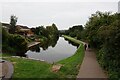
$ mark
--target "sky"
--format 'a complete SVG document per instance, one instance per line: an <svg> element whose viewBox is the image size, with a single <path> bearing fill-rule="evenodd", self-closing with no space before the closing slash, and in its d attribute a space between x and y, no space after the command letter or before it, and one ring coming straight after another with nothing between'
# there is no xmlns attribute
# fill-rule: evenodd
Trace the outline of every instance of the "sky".
<svg viewBox="0 0 120 80"><path fill-rule="evenodd" d="M10 21L10 16L12 15L16 15L18 18L17 24L21 25L25 25L29 27L29 28L34 27L40 26L43 25L45 26L50 25L53 23L55 23L59 30L64 29L68 29L68 28L73 26L74 25L82 25L84 26L88 20L91 15L97 11L103 11L101 12L109 11L114 13L118 11L118 0L109 0L109 2L107 1L89 1L89 2L85 0L84 1L72 0L68 1L62 0L63 1L58 0L58 1L53 0L49 1L46 0L42 1L31 0L27 1L26 0L24 1L22 0L18 2L18 0L13 0L11 1L3 0L0 6L1 7L0 11L0 15L2 16L0 20L2 21L0 22L5 22L9 23Z"/></svg>
<svg viewBox="0 0 120 80"><path fill-rule="evenodd" d="M118 11L120 14L120 0L118 3Z"/></svg>

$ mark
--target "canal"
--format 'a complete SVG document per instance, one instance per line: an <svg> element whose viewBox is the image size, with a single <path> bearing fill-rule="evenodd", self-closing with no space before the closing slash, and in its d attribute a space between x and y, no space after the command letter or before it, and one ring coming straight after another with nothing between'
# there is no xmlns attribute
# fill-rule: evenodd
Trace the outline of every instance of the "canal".
<svg viewBox="0 0 120 80"><path fill-rule="evenodd" d="M28 50L25 54L26 54L28 58L32 58L36 59L43 60L49 63L53 63L61 60L69 57L73 55L77 49L77 46L73 46L70 42L66 40L62 37L58 37L60 38L55 42L57 43L51 43L53 44L46 47L41 46L35 47L33 49ZM35 48L35 51L34 49Z"/></svg>

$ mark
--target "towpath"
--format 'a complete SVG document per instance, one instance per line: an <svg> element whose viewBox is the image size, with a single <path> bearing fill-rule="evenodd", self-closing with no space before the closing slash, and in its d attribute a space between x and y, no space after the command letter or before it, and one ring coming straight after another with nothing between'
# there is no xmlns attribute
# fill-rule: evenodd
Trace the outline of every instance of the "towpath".
<svg viewBox="0 0 120 80"><path fill-rule="evenodd" d="M85 52L85 55L82 63L80 68L79 73L77 76L77 79L82 79L80 78L84 79L83 78L89 79L87 78L98 78L102 80L104 79L107 80L108 77L103 70L99 64L96 58L96 54L95 53L92 49L88 48L87 49Z"/></svg>

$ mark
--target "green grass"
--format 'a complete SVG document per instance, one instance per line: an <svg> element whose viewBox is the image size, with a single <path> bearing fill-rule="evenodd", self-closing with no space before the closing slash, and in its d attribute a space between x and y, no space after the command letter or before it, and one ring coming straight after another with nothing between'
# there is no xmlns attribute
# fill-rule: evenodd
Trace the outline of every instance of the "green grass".
<svg viewBox="0 0 120 80"><path fill-rule="evenodd" d="M63 37L73 42L78 44L82 44L82 41L76 39L66 35L62 35Z"/></svg>
<svg viewBox="0 0 120 80"><path fill-rule="evenodd" d="M80 41L70 37L66 36L63 36L66 38L76 43L80 44L79 48L77 50L74 55L70 57L60 61L54 64L61 64L63 65L60 70L56 73L51 71L52 65L53 64L47 64L49 63L39 61L26 59L20 58L16 58L12 57L8 54L4 54L1 56L8 56L5 58L3 58L13 63L14 65L14 72L13 79L16 78L14 79L18 78L16 79L22 78L22 80L25 78L34 78L38 79L37 78L42 80L44 77L46 80L50 80L48 79L53 78L56 80L60 80L62 78L62 80L66 78L73 78L75 79L77 75L81 64L84 56L84 49L83 45ZM58 79L59 77L60 79ZM52 80L54 79L51 79Z"/></svg>
<svg viewBox="0 0 120 80"><path fill-rule="evenodd" d="M59 64L63 64L64 65L60 70L61 74L65 75L63 76L68 78L70 78L68 77L75 78L77 76L79 69L84 57L84 47L82 43L81 42L81 41L75 39L64 35L63 37L68 39L69 40L70 40L76 43L80 44L80 45L74 55L70 57L65 59L58 62Z"/></svg>
<svg viewBox="0 0 120 80"><path fill-rule="evenodd" d="M0 57L7 57L14 56L12 54L8 53L0 53Z"/></svg>
<svg viewBox="0 0 120 80"><path fill-rule="evenodd" d="M57 74L52 72L51 70L52 64L47 64L49 63L38 61L26 59L20 58L7 57L9 58L5 58L5 59L14 63L14 71L15 69L14 73L13 78L55 78L59 76Z"/></svg>

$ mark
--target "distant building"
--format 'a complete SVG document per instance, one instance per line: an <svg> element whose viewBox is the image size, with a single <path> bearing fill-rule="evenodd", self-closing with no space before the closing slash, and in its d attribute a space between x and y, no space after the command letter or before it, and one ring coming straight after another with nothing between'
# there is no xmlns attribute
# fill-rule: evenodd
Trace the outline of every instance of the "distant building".
<svg viewBox="0 0 120 80"><path fill-rule="evenodd" d="M118 3L118 13L120 13L120 0Z"/></svg>
<svg viewBox="0 0 120 80"><path fill-rule="evenodd" d="M17 26L17 33L23 35L27 36L28 37L35 35L34 34L31 30L31 29L26 26L18 25Z"/></svg>
<svg viewBox="0 0 120 80"><path fill-rule="evenodd" d="M33 36L35 34L29 29L23 29L25 28L21 29L20 28L19 33L22 33L20 34L24 35L28 37Z"/></svg>
<svg viewBox="0 0 120 80"><path fill-rule="evenodd" d="M15 31L17 34L24 35L28 37L35 35L34 34L31 30L31 29L26 26L20 25L16 25L16 31ZM9 32L10 26L10 24L6 23L2 23L2 27L6 29L7 32Z"/></svg>

